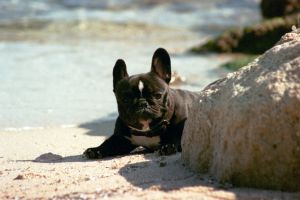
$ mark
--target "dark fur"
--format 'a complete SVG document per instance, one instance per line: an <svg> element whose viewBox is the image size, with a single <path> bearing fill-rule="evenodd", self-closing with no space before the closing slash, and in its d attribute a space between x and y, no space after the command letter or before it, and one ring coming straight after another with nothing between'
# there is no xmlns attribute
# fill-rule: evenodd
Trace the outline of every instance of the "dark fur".
<svg viewBox="0 0 300 200"><path fill-rule="evenodd" d="M98 147L87 149L83 154L89 158L100 158L112 156L128 154L133 150L140 145L131 141L131 137L144 135L148 134L145 140L149 140L153 137L159 138L161 142L156 146L144 146L151 150L160 150L161 154L169 154L181 150L180 143L185 121L187 119L190 106L198 97L199 94L183 90L177 90L169 88L169 84L171 77L171 64L169 55L166 50L160 48L155 51L152 60L151 72L130 76L129 77L126 68L126 63L122 60L118 60L115 65L113 71L113 85L118 107L119 115L116 121L114 134ZM149 125L150 131L140 131L145 125L141 122L150 121ZM144 86L142 90L138 89L141 81ZM168 125L163 124L166 121Z"/></svg>

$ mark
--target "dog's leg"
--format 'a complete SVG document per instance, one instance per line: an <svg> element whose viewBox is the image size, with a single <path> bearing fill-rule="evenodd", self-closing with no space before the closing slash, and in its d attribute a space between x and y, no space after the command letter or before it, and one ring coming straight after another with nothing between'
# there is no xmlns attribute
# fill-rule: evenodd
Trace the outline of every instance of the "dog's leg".
<svg viewBox="0 0 300 200"><path fill-rule="evenodd" d="M122 136L121 135L113 134L112 136L105 141L98 147L93 148L89 148L84 152L84 156L90 159L96 159L113 156L129 154L132 150L136 148L137 146L131 144L131 142L129 140Z"/></svg>
<svg viewBox="0 0 300 200"><path fill-rule="evenodd" d="M159 150L159 154L162 155L169 155L174 154L178 152L181 152L181 138L184 126L185 120L185 119L181 121L174 126L168 129L166 133L162 135L161 140L161 147Z"/></svg>
<svg viewBox="0 0 300 200"><path fill-rule="evenodd" d="M108 157L128 154L138 146L132 144L129 140L125 138L125 135L128 135L129 133L128 127L125 126L120 118L118 117L116 121L114 133L111 137L104 141L100 146L92 148L89 148L83 153L86 158L93 159Z"/></svg>

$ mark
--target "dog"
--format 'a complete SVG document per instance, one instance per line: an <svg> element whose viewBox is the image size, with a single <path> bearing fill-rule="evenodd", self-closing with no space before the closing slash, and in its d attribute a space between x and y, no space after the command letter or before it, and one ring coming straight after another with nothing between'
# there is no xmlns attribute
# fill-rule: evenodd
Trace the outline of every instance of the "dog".
<svg viewBox="0 0 300 200"><path fill-rule="evenodd" d="M115 127L113 135L103 142L100 146L88 149L84 152L84 156L90 159L96 159L128 154L136 148L141 146L152 152L157 151L162 155L169 155L181 151L181 138L185 122L188 116L192 103L198 99L199 93L183 90L170 88L169 85L171 78L171 61L168 52L162 48L158 48L154 53L150 72L131 76L128 75L125 62L121 59L117 60L113 69L113 89L117 102L119 115L116 120Z"/></svg>

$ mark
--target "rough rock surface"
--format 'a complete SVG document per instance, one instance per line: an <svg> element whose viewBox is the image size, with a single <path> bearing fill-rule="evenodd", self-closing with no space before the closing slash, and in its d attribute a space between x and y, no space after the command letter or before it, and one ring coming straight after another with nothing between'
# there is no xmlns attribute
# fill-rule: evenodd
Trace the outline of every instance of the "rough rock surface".
<svg viewBox="0 0 300 200"><path fill-rule="evenodd" d="M182 157L184 162L193 169L201 173L209 173L216 177L220 182L230 182L237 186L242 186L293 191L300 191L300 29L282 36L281 41L263 55L237 72L231 73L225 78L212 83L203 90L200 101L195 103L192 114L187 120L182 139Z"/></svg>

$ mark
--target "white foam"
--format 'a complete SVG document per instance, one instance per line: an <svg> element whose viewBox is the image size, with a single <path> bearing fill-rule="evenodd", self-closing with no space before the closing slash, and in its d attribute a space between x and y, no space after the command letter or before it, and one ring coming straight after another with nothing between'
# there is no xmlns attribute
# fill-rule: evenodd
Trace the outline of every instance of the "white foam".
<svg viewBox="0 0 300 200"><path fill-rule="evenodd" d="M15 132L22 131L37 130L42 130L46 128L44 127L23 127L19 128L11 127L7 127L9 128L5 128L2 130L9 132Z"/></svg>
<svg viewBox="0 0 300 200"><path fill-rule="evenodd" d="M69 124L67 125L61 125L61 128L73 128L79 126L74 124Z"/></svg>
<svg viewBox="0 0 300 200"><path fill-rule="evenodd" d="M17 132L24 131L39 130L43 130L49 128L51 128L51 125L50 127L46 127L38 126L37 127L31 126L26 126L22 127L9 127L1 129L0 130L2 130L8 132ZM65 125L60 125L59 127L64 129L77 127L80 125L72 124L67 124Z"/></svg>

